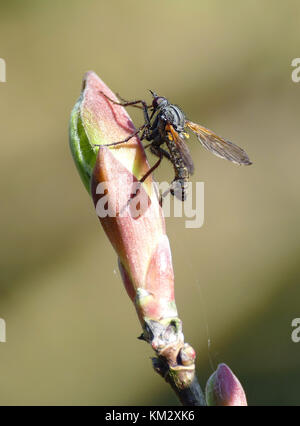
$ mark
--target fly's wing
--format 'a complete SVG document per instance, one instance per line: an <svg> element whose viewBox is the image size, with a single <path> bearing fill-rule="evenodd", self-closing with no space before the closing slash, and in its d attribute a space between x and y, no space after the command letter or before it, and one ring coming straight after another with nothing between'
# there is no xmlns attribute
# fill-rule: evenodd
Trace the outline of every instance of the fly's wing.
<svg viewBox="0 0 300 426"><path fill-rule="evenodd" d="M194 132L201 143L204 147L215 155L239 165L251 165L252 163L244 150L231 142L223 139L215 134L210 130L204 127L190 121L185 121L186 126Z"/></svg>
<svg viewBox="0 0 300 426"><path fill-rule="evenodd" d="M185 165L187 167L189 174L193 174L194 170L194 166L192 158L188 148L184 140L174 128L172 125L168 124L165 129L170 132L173 140L181 155Z"/></svg>

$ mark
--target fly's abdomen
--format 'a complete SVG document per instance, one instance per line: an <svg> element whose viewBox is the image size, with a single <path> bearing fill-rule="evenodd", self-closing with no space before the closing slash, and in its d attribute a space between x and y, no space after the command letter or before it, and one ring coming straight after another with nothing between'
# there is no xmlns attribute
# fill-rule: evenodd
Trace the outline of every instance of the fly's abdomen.
<svg viewBox="0 0 300 426"><path fill-rule="evenodd" d="M176 179L176 178L172 181L170 189L171 194L181 201L185 201L187 196L187 190L188 184L186 180L180 179Z"/></svg>
<svg viewBox="0 0 300 426"><path fill-rule="evenodd" d="M171 194L175 196L180 200L185 201L187 193L187 189L189 178L189 173L187 168L181 156L181 155L173 141L166 139L166 143L168 147L175 174L175 178L172 183L170 190Z"/></svg>

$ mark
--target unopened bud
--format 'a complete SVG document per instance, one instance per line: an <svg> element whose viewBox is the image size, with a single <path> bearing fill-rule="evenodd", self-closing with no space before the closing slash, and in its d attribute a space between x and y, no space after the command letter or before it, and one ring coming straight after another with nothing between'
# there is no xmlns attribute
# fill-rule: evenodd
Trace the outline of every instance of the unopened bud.
<svg viewBox="0 0 300 426"><path fill-rule="evenodd" d="M212 406L247 406L247 402L245 393L241 384L238 379L231 370L226 364L222 363L218 367L216 371L211 375L207 382L206 389L206 397L207 405Z"/></svg>

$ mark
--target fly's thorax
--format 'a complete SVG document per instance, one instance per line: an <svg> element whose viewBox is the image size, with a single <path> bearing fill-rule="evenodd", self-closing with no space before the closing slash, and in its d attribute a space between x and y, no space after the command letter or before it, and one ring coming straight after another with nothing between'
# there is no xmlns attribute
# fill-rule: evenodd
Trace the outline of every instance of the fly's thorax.
<svg viewBox="0 0 300 426"><path fill-rule="evenodd" d="M177 106L176 105L168 104L160 110L160 113L159 113L161 120L172 125L176 131L180 133L184 131L185 121L185 116L181 109Z"/></svg>

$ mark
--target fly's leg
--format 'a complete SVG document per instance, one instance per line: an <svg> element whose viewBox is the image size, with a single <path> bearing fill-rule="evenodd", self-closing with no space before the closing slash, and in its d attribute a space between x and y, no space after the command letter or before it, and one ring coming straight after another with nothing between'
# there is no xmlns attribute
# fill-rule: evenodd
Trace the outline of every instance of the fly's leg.
<svg viewBox="0 0 300 426"><path fill-rule="evenodd" d="M156 146L152 144L150 144L146 146L143 148L148 148L146 147L150 146L150 151L155 155L159 157L160 157L160 153L161 154L170 161L171 161L171 157L169 153L164 149L159 146Z"/></svg>
<svg viewBox="0 0 300 426"><path fill-rule="evenodd" d="M146 125L147 124L144 124L133 133L126 138L124 140L107 144L99 145L101 144L94 144L94 146L100 146L98 147L105 146L114 146L128 142L129 140L138 134L141 130L145 129ZM142 141L142 138L141 139Z"/></svg>
<svg viewBox="0 0 300 426"><path fill-rule="evenodd" d="M158 167L162 159L162 157L164 157L170 161L171 161L171 157L169 153L158 145L155 145L152 143L146 146L145 147L145 148L150 147L150 151L155 155L159 157L159 161L154 165L155 168ZM159 201L161 208L162 206L163 198L167 195L170 190L169 188L168 190L164 192L166 193L160 194Z"/></svg>
<svg viewBox="0 0 300 426"><path fill-rule="evenodd" d="M160 156L159 157L158 161L150 168L142 178L138 181L138 185L134 194L131 194L130 198L127 203L127 207L129 205L132 200L133 199L139 194L141 185L149 176L160 164L162 160L163 156L162 151L161 153L159 146L156 155ZM145 147L146 148L150 146L152 145L150 144Z"/></svg>
<svg viewBox="0 0 300 426"><path fill-rule="evenodd" d="M144 114L145 123L150 127L150 120L148 112L148 108L149 108L144 100L140 100L127 102L119 102L115 101L107 96L104 92L100 91L99 93L101 94L108 100L114 104L125 107L128 106L132 106L140 104L142 105L142 107Z"/></svg>
<svg viewBox="0 0 300 426"><path fill-rule="evenodd" d="M142 130L144 130L140 138L142 140L144 139L147 134L148 136L149 130L151 126L150 119L148 113L148 107L145 101L141 100L134 101L130 102L124 101L126 102L118 102L108 97L104 92L100 91L99 93L101 93L106 99L114 104L122 106L138 106L136 105L140 103L143 105L139 107L143 109L144 113L145 124L140 127L140 128L123 140L103 145L104 146L114 146L128 142L131 138L135 136ZM95 146L101 146L96 144L95 144Z"/></svg>
<svg viewBox="0 0 300 426"><path fill-rule="evenodd" d="M153 144L150 144L145 147L146 149L149 145L150 147L151 152L159 157L158 161L154 164L140 180L139 182L142 183L146 180L149 175L153 173L153 172L160 164L162 160L164 154L163 153L164 149L163 151L160 147L154 147Z"/></svg>
<svg viewBox="0 0 300 426"><path fill-rule="evenodd" d="M120 106L120 104L124 106L127 106L125 105L123 104L127 104L129 107L128 103L132 103L130 101L126 100L122 97L121 96L119 93L116 93L116 95L121 102L122 103L118 103ZM140 109L144 109L144 106L143 106L136 104L132 104L129 106L132 106ZM147 108L149 109L153 108L152 105L148 105ZM111 99L110 100L113 102Z"/></svg>
<svg viewBox="0 0 300 426"><path fill-rule="evenodd" d="M186 182L182 180L178 179L174 179L173 181L167 190L162 194L161 195L160 200L160 204L162 207L162 203L163 199L169 194L169 191L173 197L174 196L181 201L185 201L187 196L187 193Z"/></svg>
<svg viewBox="0 0 300 426"><path fill-rule="evenodd" d="M145 149L149 147L150 147L151 151L152 152L159 157L158 161L151 167L139 181L139 183L136 193L131 195L131 199L138 195L140 186L153 172L160 164L164 155L162 151L165 151L158 147L153 147L152 144L150 144L144 147ZM155 149L155 153L154 151Z"/></svg>

